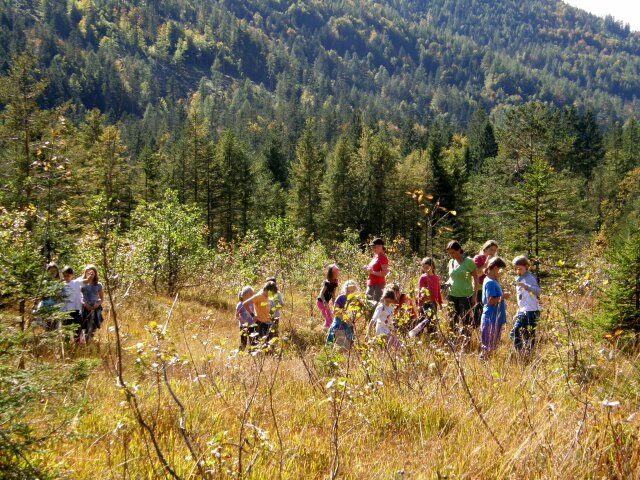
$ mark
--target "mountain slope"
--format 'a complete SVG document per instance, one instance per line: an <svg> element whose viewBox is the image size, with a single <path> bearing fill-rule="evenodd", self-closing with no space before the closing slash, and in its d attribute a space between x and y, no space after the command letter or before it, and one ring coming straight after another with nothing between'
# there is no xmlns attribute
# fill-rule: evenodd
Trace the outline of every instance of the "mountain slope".
<svg viewBox="0 0 640 480"><path fill-rule="evenodd" d="M203 85L210 94L250 82L262 100L256 103L256 114L270 115L278 98L302 105L312 114L328 103L340 107L357 107L371 118L399 119L408 114L419 117L446 113L457 121L466 121L478 103L490 108L537 98L558 105L589 105L602 115L637 116L640 111L636 97L640 89L640 34L614 21L598 19L556 0L515 1L445 0L432 1L335 1L301 0L293 3L276 0L164 1L85 0L63 3L52 0L1 1L0 65L6 69L12 55L28 47L35 52L50 83L44 101L46 107L69 100L86 108L98 107L117 118L126 113L140 115L163 96L172 102Z"/></svg>

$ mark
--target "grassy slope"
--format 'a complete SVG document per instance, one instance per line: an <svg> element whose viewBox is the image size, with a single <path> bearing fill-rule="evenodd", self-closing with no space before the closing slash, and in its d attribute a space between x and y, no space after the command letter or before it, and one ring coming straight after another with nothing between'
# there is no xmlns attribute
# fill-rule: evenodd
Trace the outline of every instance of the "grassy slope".
<svg viewBox="0 0 640 480"><path fill-rule="evenodd" d="M332 377L349 377L338 425L339 475L344 478L392 478L403 470L406 478L434 478L441 474L456 478L633 478L640 474L640 456L637 447L640 416L632 416L640 407L640 374L636 359L612 348L612 344L598 342L577 326L571 327L571 338L557 306L546 313L541 328L540 348L531 362L521 363L511 353L505 335L498 353L486 365L470 354L461 356L461 364L472 394L504 449L502 453L474 411L450 352L442 342L410 346L394 363L377 349L361 351L332 371L319 346L323 342L318 320L303 320L308 310L298 298L284 323L294 326L301 351L285 341L283 355L236 355L237 331L231 311L205 307L193 299L206 297L205 291L178 302L170 321L168 337L159 343L165 353L171 385L185 405L190 440L218 479L237 469L239 430L245 415L243 470L253 463L248 478L277 478L282 461L282 478L327 478L333 458L332 429L342 396L340 391L325 387ZM123 394L114 386L114 337L109 320L98 336L99 349L77 349L72 355L100 356L103 361L84 387L86 402L71 424L71 434L51 445L50 460L73 478L162 478L151 443L144 440ZM142 295L141 302L127 301L119 310L125 351L126 381L134 387L146 420L152 424L168 462L183 479L197 472L179 432L179 414L155 368L133 367L136 357L148 365L160 361L152 349L156 341L145 328L151 320L163 325L172 300ZM576 297L570 299L577 314L586 315L589 305ZM620 407L605 407L604 399L620 401ZM574 354L569 339L576 345L578 363L572 368Z"/></svg>

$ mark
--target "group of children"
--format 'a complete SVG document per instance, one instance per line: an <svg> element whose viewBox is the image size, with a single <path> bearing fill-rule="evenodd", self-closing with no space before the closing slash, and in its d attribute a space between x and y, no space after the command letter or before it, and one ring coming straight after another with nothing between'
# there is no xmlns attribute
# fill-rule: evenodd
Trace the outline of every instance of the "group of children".
<svg viewBox="0 0 640 480"><path fill-rule="evenodd" d="M441 285L439 276L435 273L435 261L429 256L421 261L421 274L419 278L416 298L417 310L410 295L403 294L398 285L384 290L379 301L369 299L375 310L367 327L367 337L375 326L375 335L380 337L391 348L398 349L401 345L396 333L402 329L412 338L424 331L431 333L436 332L438 310L443 307L442 288L448 288L450 281ZM482 258L482 277L478 324L481 330L482 358L486 357L499 343L503 327L506 323L506 301L511 295L504 293L501 283L503 273L507 266L506 261L495 255L497 246ZM324 327L328 329L326 344L338 343L348 347L354 340L354 322L356 317L362 313L363 309L349 309L349 304L356 300L357 283L352 280L345 281L341 294L337 298L339 268L332 264L328 269L316 302L322 316ZM539 295L540 291L536 279L529 270L531 262L524 256L517 256L512 263L516 279L515 283L518 308L510 335L514 348L518 351L529 351L533 348L536 326L540 313ZM339 332L344 332L345 344L336 340ZM470 309L467 314L471 319L464 321L472 324L474 311ZM330 308L331 300L334 304L332 313Z"/></svg>
<svg viewBox="0 0 640 480"><path fill-rule="evenodd" d="M44 294L36 309L36 316L41 312L58 305L64 314L60 322L65 325L77 325L75 339L79 342L86 342L92 337L94 332L102 323L102 307L104 300L103 285L99 280L97 268L93 265L86 266L81 277L74 278L74 270L69 266L65 266L61 272L54 262L48 264L46 268L47 276L43 285ZM46 328L51 330L57 327L57 321L50 321L45 324Z"/></svg>
<svg viewBox="0 0 640 480"><path fill-rule="evenodd" d="M284 298L278 290L275 277L269 277L261 290L256 293L250 285L242 288L238 295L238 303L236 307L236 317L239 323L240 333L240 349L245 350L248 345L252 348L263 342L266 346L273 338L278 336L279 321L284 303Z"/></svg>

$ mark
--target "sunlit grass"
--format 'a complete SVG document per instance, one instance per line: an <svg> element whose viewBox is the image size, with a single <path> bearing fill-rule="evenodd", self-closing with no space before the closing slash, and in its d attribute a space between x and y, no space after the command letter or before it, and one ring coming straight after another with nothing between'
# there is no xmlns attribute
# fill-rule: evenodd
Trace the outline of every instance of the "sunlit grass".
<svg viewBox="0 0 640 480"><path fill-rule="evenodd" d="M325 353L319 319L312 323L302 302L292 302L282 325L282 350L253 354L237 351L239 339L231 303L199 302L194 294L177 301L171 319L167 318L174 299L152 296L137 302L130 299L118 308L124 352L124 377L130 389L134 390L145 420L151 426L166 461L182 479L199 474L179 430L179 411L163 382L159 362L166 361L169 384L184 405L186 430L206 472L214 478L238 477L240 430L244 439L241 476L253 478L328 478L335 455L333 428L338 407L337 441L340 463L338 475L343 478L394 478L404 472L406 478L609 478L633 478L639 474L638 431L640 424L640 378L636 356L621 351L613 340L600 341L576 322L563 321L560 310L546 311L540 328L538 348L530 358L522 359L511 350L505 330L500 348L487 363L478 358L477 340L463 352L452 352L440 339L410 341L397 357L359 343L350 355ZM121 388L116 385L114 331L108 319L92 346L70 349L68 356L98 359L97 368L68 401L76 409L62 436L54 436L40 457L67 478L161 478L161 465L148 435L143 433ZM485 429L464 388L453 355L458 355L471 393L496 439ZM168 320L167 337L156 339L152 322L163 327ZM60 418L70 418L63 405L45 405L49 409L60 408ZM339 389L331 378L344 382ZM573 312L576 318L589 310Z"/></svg>

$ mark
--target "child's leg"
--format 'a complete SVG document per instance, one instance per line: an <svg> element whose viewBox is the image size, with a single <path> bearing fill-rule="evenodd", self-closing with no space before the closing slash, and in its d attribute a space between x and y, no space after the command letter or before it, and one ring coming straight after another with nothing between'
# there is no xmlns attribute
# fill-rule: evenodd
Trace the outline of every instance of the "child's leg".
<svg viewBox="0 0 640 480"><path fill-rule="evenodd" d="M329 328L327 336L325 343L327 346L335 342L335 330L338 326L340 323L339 319L336 317Z"/></svg>
<svg viewBox="0 0 640 480"><path fill-rule="evenodd" d="M247 345L248 337L248 328L246 327L241 327L240 330L240 344L239 349L241 350L245 350Z"/></svg>
<svg viewBox="0 0 640 480"><path fill-rule="evenodd" d="M481 325L481 333L482 353L486 355L486 354L490 352L496 348L499 342L501 331L501 327L496 324L490 322L486 322Z"/></svg>
<svg viewBox="0 0 640 480"><path fill-rule="evenodd" d="M522 348L523 344L523 340L522 336L527 320L526 315L522 312L518 312L515 317L514 325L509 335L512 341L514 348L519 352Z"/></svg>
<svg viewBox="0 0 640 480"><path fill-rule="evenodd" d="M401 345L397 338L394 334L389 334L385 336L386 338L387 345L391 347L395 350L398 350L401 346Z"/></svg>
<svg viewBox="0 0 640 480"><path fill-rule="evenodd" d="M527 322L526 327L524 331L526 336L526 347L529 351L533 350L535 343L535 333L537 325L537 321L539 317L539 311L532 311L526 312L526 316Z"/></svg>
<svg viewBox="0 0 640 480"><path fill-rule="evenodd" d="M316 303L316 304L320 311L324 320L324 328L328 329L331 325L333 320L330 312L326 305L319 298Z"/></svg>

